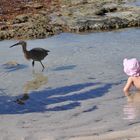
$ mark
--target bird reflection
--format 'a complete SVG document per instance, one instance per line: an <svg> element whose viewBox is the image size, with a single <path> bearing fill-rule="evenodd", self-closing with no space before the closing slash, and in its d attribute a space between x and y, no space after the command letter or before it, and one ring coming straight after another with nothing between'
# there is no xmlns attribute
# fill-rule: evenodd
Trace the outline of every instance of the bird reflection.
<svg viewBox="0 0 140 140"><path fill-rule="evenodd" d="M17 99L16 101L17 103L22 105L26 103L24 102L29 99L29 93L30 91L39 89L40 87L46 84L47 84L48 80L48 77L46 76L42 73L37 73L34 71L32 72L33 76L33 80L29 81L26 82L23 88L24 92L23 96Z"/></svg>
<svg viewBox="0 0 140 140"><path fill-rule="evenodd" d="M127 96L128 101L127 99L127 103L128 104L124 105L123 111L125 116L124 119L127 120L132 121L139 117L140 117L140 91L132 94L128 97Z"/></svg>
<svg viewBox="0 0 140 140"><path fill-rule="evenodd" d="M43 73L37 73L34 71L33 70L33 75L34 79L30 81L27 81L24 86L24 92L27 93L31 90L35 90L39 89L42 85L45 85L48 81L47 75L46 77Z"/></svg>

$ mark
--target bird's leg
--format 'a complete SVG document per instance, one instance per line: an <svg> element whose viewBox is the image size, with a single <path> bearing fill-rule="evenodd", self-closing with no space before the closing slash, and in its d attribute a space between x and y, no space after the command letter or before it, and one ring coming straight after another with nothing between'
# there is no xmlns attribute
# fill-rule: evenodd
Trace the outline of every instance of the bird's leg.
<svg viewBox="0 0 140 140"><path fill-rule="evenodd" d="M36 62L32 61L32 65L34 68L34 63Z"/></svg>
<svg viewBox="0 0 140 140"><path fill-rule="evenodd" d="M45 67L44 66L40 60L40 62L43 68L42 71L43 71Z"/></svg>

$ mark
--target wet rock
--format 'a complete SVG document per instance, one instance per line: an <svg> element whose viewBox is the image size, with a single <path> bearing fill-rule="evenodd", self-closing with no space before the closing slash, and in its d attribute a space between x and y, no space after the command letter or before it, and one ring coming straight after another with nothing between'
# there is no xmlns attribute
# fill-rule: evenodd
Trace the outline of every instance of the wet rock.
<svg viewBox="0 0 140 140"><path fill-rule="evenodd" d="M15 61L9 61L6 63L2 65L6 67L4 68L10 68L15 67L19 65L21 65Z"/></svg>

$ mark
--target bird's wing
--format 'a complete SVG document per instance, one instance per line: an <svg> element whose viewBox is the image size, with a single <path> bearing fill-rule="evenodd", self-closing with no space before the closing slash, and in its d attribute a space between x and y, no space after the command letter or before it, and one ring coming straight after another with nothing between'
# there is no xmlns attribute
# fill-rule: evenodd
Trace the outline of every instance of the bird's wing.
<svg viewBox="0 0 140 140"><path fill-rule="evenodd" d="M33 60L39 60L37 61L44 59L45 56L48 55L48 51L42 48L33 48L33 49L29 51L30 55Z"/></svg>

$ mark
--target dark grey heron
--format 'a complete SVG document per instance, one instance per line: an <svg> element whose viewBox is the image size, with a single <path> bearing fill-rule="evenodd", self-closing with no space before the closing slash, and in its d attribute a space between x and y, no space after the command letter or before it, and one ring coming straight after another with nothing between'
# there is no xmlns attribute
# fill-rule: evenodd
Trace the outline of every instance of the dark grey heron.
<svg viewBox="0 0 140 140"><path fill-rule="evenodd" d="M27 47L27 43L24 41L19 41L19 42L11 46L10 47L10 48L18 45L21 45L22 47L25 58L28 60L32 59L33 61L32 60L32 65L34 68L35 61L39 61L41 64L43 68L42 71L43 71L45 67L44 66L41 61L49 54L47 53L51 51L47 50L46 50L42 48L34 48L28 51L26 47Z"/></svg>

